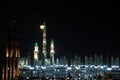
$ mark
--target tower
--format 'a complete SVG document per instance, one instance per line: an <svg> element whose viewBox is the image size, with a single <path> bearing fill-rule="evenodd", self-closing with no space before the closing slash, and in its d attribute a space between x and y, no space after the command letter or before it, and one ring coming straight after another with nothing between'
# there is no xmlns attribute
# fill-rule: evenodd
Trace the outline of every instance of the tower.
<svg viewBox="0 0 120 80"><path fill-rule="evenodd" d="M43 32L43 43L42 44L43 48L42 52L44 55L44 56L46 60L47 50L47 46L46 33L46 29L45 22L44 24L40 26L40 30L41 28Z"/></svg>
<svg viewBox="0 0 120 80"><path fill-rule="evenodd" d="M20 51L18 46L19 44L17 41L18 37L16 33L17 33L16 28L16 21L13 21L7 25L6 30L7 30L5 42L6 48L5 49L4 60L2 72L2 80L16 80L16 79L18 75L18 60L20 56Z"/></svg>
<svg viewBox="0 0 120 80"><path fill-rule="evenodd" d="M55 55L54 46L54 42L52 38L50 48L50 59L52 66L54 63L54 53Z"/></svg>
<svg viewBox="0 0 120 80"><path fill-rule="evenodd" d="M39 60L39 52L38 48L38 44L37 41L34 45L34 60L37 61Z"/></svg>

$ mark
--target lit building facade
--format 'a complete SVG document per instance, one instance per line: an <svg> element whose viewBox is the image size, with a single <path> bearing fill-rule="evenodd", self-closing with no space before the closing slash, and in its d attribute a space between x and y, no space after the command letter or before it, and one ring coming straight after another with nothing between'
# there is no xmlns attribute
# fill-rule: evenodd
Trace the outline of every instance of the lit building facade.
<svg viewBox="0 0 120 80"><path fill-rule="evenodd" d="M16 21L12 21L10 24L10 25L7 26L7 30L6 39L5 43L6 47L4 58L4 60L2 70L2 80L15 80L17 78L18 74L18 60L20 56L20 51L18 45L20 44L17 42L17 38L18 36L16 34Z"/></svg>

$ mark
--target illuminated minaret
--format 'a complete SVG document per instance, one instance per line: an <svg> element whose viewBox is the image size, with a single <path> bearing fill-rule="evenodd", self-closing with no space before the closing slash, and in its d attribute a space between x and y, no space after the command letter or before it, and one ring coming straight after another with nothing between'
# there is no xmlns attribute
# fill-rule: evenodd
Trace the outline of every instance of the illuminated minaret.
<svg viewBox="0 0 120 80"><path fill-rule="evenodd" d="M55 52L54 47L54 42L52 38L50 48L50 60L52 65L54 65L54 56Z"/></svg>
<svg viewBox="0 0 120 80"><path fill-rule="evenodd" d="M39 59L39 52L38 48L38 44L37 41L34 45L34 60L38 61Z"/></svg>
<svg viewBox="0 0 120 80"><path fill-rule="evenodd" d="M42 54L43 52L45 58L46 60L47 51L47 47L45 46L47 46L46 33L46 29L45 22L44 24L40 26L40 30L41 28L43 32L43 44L42 42L43 47Z"/></svg>

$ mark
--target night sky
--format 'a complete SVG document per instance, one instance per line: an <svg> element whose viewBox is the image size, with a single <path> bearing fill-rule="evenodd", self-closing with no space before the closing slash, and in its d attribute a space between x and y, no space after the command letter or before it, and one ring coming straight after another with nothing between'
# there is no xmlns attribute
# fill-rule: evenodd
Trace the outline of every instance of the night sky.
<svg viewBox="0 0 120 80"><path fill-rule="evenodd" d="M48 49L49 51L50 41L52 37L55 41L55 45L56 55L59 56L65 55L67 52L71 52L72 54L85 55L92 55L96 53L101 54L106 54L107 49L109 51L111 55L115 55L118 56L120 52L120 48L119 47L120 43L119 34L119 14L119 9L114 3L110 2L99 2L99 3L95 1L89 2L90 1L86 1L73 4L75 3L66 3L68 2L62 3L56 2L56 4L52 3L52 1L49 5L49 3L25 4L21 3L13 4L2 4L1 7L1 17L3 17L6 19L10 18L12 16L16 16L17 25L19 34L19 38L21 53L22 57L28 54L33 51L35 42L39 43L40 52L42 49L42 32L39 27L44 22L46 23L47 31L47 39Z"/></svg>

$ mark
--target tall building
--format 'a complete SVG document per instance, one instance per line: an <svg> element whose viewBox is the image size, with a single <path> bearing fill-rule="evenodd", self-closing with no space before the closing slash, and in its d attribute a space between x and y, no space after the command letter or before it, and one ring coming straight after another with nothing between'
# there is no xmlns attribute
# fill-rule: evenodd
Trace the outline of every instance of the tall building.
<svg viewBox="0 0 120 80"><path fill-rule="evenodd" d="M54 64L54 56L55 52L54 47L54 42L52 38L50 48L50 61L53 66Z"/></svg>
<svg viewBox="0 0 120 80"><path fill-rule="evenodd" d="M6 27L7 25L6 30L7 30L6 34L5 38L6 36L5 43L5 47L6 45L5 49L4 60L2 70L2 80L15 80L17 78L18 74L18 60L20 56L19 43L17 41L18 37L16 29L16 21L12 21L12 22L7 24Z"/></svg>

